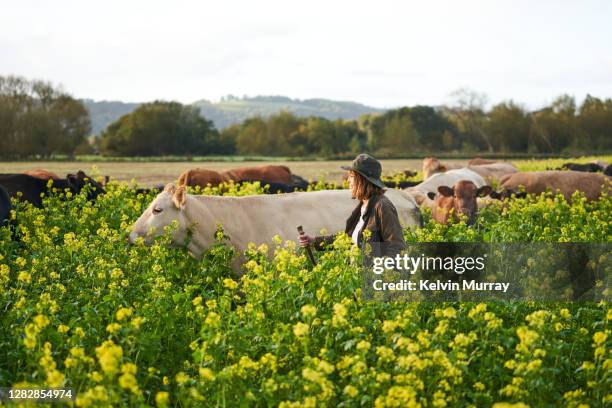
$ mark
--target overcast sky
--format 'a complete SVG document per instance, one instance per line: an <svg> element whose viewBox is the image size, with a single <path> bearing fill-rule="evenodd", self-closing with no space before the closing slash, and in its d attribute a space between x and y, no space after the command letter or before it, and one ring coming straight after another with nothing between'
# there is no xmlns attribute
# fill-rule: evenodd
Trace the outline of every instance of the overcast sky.
<svg viewBox="0 0 612 408"><path fill-rule="evenodd" d="M612 1L559 0L501 1L488 0L410 1L340 1L336 0L282 1L255 0L175 1L10 1L0 0L0 73L50 80L78 98L142 102L157 99L170 99L188 103L200 99L218 100L222 95L281 95L303 99L316 97L355 101L379 107L449 103L451 92L463 86L487 94L492 102L512 99L534 110L564 92L575 96L579 102L588 93L601 97L612 97Z"/></svg>

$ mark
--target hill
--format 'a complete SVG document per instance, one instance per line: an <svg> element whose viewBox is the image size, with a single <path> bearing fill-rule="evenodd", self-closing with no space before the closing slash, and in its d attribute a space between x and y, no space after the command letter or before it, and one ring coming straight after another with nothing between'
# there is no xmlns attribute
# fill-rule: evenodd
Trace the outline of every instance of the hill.
<svg viewBox="0 0 612 408"><path fill-rule="evenodd" d="M193 103L193 105L199 107L204 117L213 121L217 129L222 129L233 124L237 124L250 117L261 115L266 117L284 110L289 111L300 116L318 116L330 119L355 119L364 114L369 113L384 112L384 110L349 101L336 101L324 99L308 99L304 100L294 99L282 96L262 96L238 98L231 95L223 98L218 102L211 102L207 100L200 100ZM138 107L139 103L126 103L118 101L101 101L97 102L89 99L83 101L91 116L93 134L100 134L109 124Z"/></svg>

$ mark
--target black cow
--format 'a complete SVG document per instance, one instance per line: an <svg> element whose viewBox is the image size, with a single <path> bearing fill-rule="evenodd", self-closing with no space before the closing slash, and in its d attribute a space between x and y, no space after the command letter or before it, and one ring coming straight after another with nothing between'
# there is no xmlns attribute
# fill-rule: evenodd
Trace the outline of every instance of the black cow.
<svg viewBox="0 0 612 408"><path fill-rule="evenodd" d="M607 176L612 176L612 164L608 165L607 165L604 171L604 174Z"/></svg>
<svg viewBox="0 0 612 408"><path fill-rule="evenodd" d="M12 197L17 197L19 192L21 192L20 200L29 202L40 209L42 205L41 193L49 194L48 180L44 180L24 174L0 174L0 184L7 192ZM106 193L101 185L89 177L84 172L80 171L75 174L68 174L66 179L53 180L52 188L55 188L61 191L68 189L74 194L78 194L86 185L90 185L87 198L91 200L95 199L98 195Z"/></svg>
<svg viewBox="0 0 612 408"><path fill-rule="evenodd" d="M0 186L0 226L2 226L7 219L8 221L10 215L11 205L10 198L7 192L4 188Z"/></svg>
<svg viewBox="0 0 612 408"><path fill-rule="evenodd" d="M605 169L600 165L596 163L587 163L585 164L573 163L564 163L559 170L568 170L584 172L601 172Z"/></svg>
<svg viewBox="0 0 612 408"><path fill-rule="evenodd" d="M159 185L151 188L137 188L135 191L136 195L141 194L145 195L150 193L151 192L159 193L163 191L164 190L164 186L163 185Z"/></svg>
<svg viewBox="0 0 612 408"><path fill-rule="evenodd" d="M493 191L488 195L493 199L496 199L501 200L515 198L525 198L527 197L527 193L523 191L524 192L516 192L512 190L508 189L505 189L499 192Z"/></svg>
<svg viewBox="0 0 612 408"><path fill-rule="evenodd" d="M292 174L292 186L296 189L305 190L303 191L307 190L307 189L309 185L308 181L298 175Z"/></svg>
<svg viewBox="0 0 612 408"><path fill-rule="evenodd" d="M296 191L297 187L293 185L287 185L287 184L271 182L266 180L252 180L240 180L240 183L247 182L251 183L255 182L259 182L262 187L268 186L269 187L265 190L266 194L288 193Z"/></svg>
<svg viewBox="0 0 612 408"><path fill-rule="evenodd" d="M421 183L420 181L402 181L398 182L388 181L383 181L384 185L391 188L397 188L402 189L415 186Z"/></svg>

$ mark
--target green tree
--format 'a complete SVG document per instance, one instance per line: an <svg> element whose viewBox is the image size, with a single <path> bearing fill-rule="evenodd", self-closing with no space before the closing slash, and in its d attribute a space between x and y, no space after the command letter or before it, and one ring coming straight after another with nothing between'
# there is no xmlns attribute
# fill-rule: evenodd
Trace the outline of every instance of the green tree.
<svg viewBox="0 0 612 408"><path fill-rule="evenodd" d="M494 106L487 114L488 118L485 128L486 133L490 136L490 141L496 151L509 152L526 152L528 147L528 143L531 119L530 121L524 109L516 104L512 101L507 101Z"/></svg>
<svg viewBox="0 0 612 408"><path fill-rule="evenodd" d="M219 150L219 135L212 122L207 120L200 115L199 109L176 102L155 101L151 103L144 104L134 111L122 117L108 126L101 136L100 145L102 153L110 155L133 156L216 154Z"/></svg>
<svg viewBox="0 0 612 408"><path fill-rule="evenodd" d="M260 116L245 120L242 124L238 133L236 145L238 153L243 154L255 154L264 155L269 154L270 150L268 140L267 124Z"/></svg>
<svg viewBox="0 0 612 408"><path fill-rule="evenodd" d="M578 121L581 132L575 136L574 144L579 148L586 150L608 150L612 149L612 99L601 100L588 94L583 103L580 107Z"/></svg>
<svg viewBox="0 0 612 408"><path fill-rule="evenodd" d="M453 105L448 110L450 119L463 135L466 145L472 145L477 147L482 150L486 150L493 152L494 148L489 136L486 132L485 127L487 119L485 112L485 108L488 99L486 95L464 88L454 91L451 95L455 101Z"/></svg>
<svg viewBox="0 0 612 408"><path fill-rule="evenodd" d="M533 112L529 115L531 120L528 151L551 152L560 152L566 149L569 149L579 132L578 124L576 116L576 107L574 98L568 95L561 95L555 99L551 105L540 110Z"/></svg>
<svg viewBox="0 0 612 408"><path fill-rule="evenodd" d="M47 158L55 154L62 154L73 155L76 148L83 143L91 127L89 115L83 104L58 88L47 82L36 80L28 80L22 77L10 76L4 77L0 75L0 138L3 142L0 146L0 156L9 157L19 157L38 156Z"/></svg>

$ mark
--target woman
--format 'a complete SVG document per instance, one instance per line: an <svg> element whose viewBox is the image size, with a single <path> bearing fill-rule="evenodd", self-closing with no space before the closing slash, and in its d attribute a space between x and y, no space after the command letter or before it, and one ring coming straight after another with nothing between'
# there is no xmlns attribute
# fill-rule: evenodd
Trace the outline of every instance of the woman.
<svg viewBox="0 0 612 408"><path fill-rule="evenodd" d="M366 154L360 154L355 159L350 167L342 166L343 169L348 170L348 179L353 198L359 200L359 204L347 220L345 231L360 248L364 249L363 234L364 229L368 229L371 233L368 243L372 245L372 256L394 256L406 247L401 226L396 209L390 200L384 196L385 187L380 178L382 170L380 162ZM305 234L298 235L300 246L305 247L312 244L317 250L321 250L334 241L334 235L311 237Z"/></svg>

